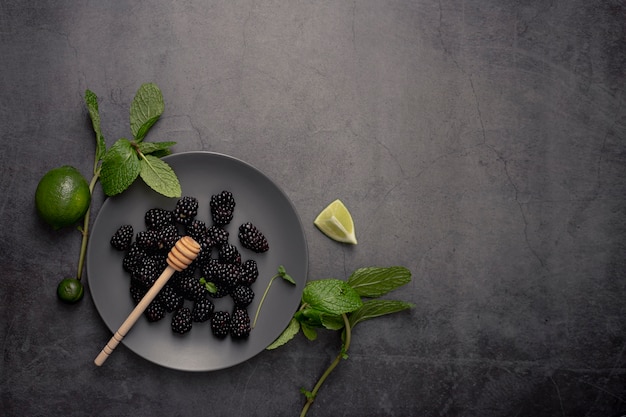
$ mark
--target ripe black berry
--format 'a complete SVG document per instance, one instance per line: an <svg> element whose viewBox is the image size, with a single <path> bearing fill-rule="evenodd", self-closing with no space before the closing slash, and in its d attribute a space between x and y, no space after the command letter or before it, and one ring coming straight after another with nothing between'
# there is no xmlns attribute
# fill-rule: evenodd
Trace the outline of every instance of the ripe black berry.
<svg viewBox="0 0 626 417"><path fill-rule="evenodd" d="M157 300L153 300L148 306L144 312L144 314L150 322L155 322L160 320L165 317L166 313L165 309Z"/></svg>
<svg viewBox="0 0 626 417"><path fill-rule="evenodd" d="M192 320L195 322L204 322L211 318L213 314L214 308L214 304L209 300L207 298L194 302L192 312Z"/></svg>
<svg viewBox="0 0 626 417"><path fill-rule="evenodd" d="M226 243L219 248L218 255L218 259L220 263L225 264L230 264L241 265L241 256L236 246Z"/></svg>
<svg viewBox="0 0 626 417"><path fill-rule="evenodd" d="M230 314L225 311L216 311L211 319L211 330L214 336L220 338L224 338L229 334L230 328Z"/></svg>
<svg viewBox="0 0 626 417"><path fill-rule="evenodd" d="M217 226L210 226L207 232L207 235L213 247L218 247L226 243L227 243L229 236L229 232L222 228Z"/></svg>
<svg viewBox="0 0 626 417"><path fill-rule="evenodd" d="M197 214L198 208L198 202L196 198L188 196L184 196L177 201L176 206L174 210L174 217L177 222L183 225L189 225L194 219Z"/></svg>
<svg viewBox="0 0 626 417"><path fill-rule="evenodd" d="M113 247L114 248L121 251L125 251L129 249L131 245L134 234L132 225L123 225L117 229L117 230L111 238L110 242Z"/></svg>
<svg viewBox="0 0 626 417"><path fill-rule="evenodd" d="M180 334L184 334L190 331L192 327L192 314L190 309L186 307L182 307L175 312L172 316L171 327L174 332Z"/></svg>
<svg viewBox="0 0 626 417"><path fill-rule="evenodd" d="M191 275L192 276L182 277L178 282L180 294L186 299L192 301L199 301L204 299L209 294L206 288L195 276Z"/></svg>
<svg viewBox="0 0 626 417"><path fill-rule="evenodd" d="M154 283L159 276L162 271L159 271L156 261L153 258L145 256L147 257L142 258L136 268L132 271L131 278L132 282L136 284L145 288L150 288Z"/></svg>
<svg viewBox="0 0 626 417"><path fill-rule="evenodd" d="M158 233L157 240L157 249L162 252L168 253L180 238L181 237L175 225L171 224L161 229Z"/></svg>
<svg viewBox="0 0 626 417"><path fill-rule="evenodd" d="M231 291L231 296L234 302L235 306L242 308L246 308L253 300L255 295L253 291L250 287L243 285L236 285Z"/></svg>
<svg viewBox="0 0 626 417"><path fill-rule="evenodd" d="M124 270L130 273L132 273L139 264L142 259L147 256L144 250L135 242L133 242L130 247L128 251L126 252L122 261L122 265Z"/></svg>
<svg viewBox="0 0 626 417"><path fill-rule="evenodd" d="M173 286L168 283L162 289L158 294L157 299L168 313L174 312L183 306L184 302L183 296L178 293Z"/></svg>
<svg viewBox="0 0 626 417"><path fill-rule="evenodd" d="M240 242L242 246L255 252L258 253L266 252L269 248L268 242L264 235L260 232L256 226L249 222L246 222L239 227L239 231L238 235Z"/></svg>
<svg viewBox="0 0 626 417"><path fill-rule="evenodd" d="M153 208L148 210L145 214L144 218L146 227L149 230L159 230L169 225L174 224L174 219L173 214L171 211L160 208Z"/></svg>
<svg viewBox="0 0 626 417"><path fill-rule="evenodd" d="M233 217L235 204L235 201L231 192L225 190L216 195L212 195L210 201L210 209L212 218L214 225L221 226L229 224Z"/></svg>
<svg viewBox="0 0 626 417"><path fill-rule="evenodd" d="M150 253L158 250L158 246L159 240L158 232L154 230L145 230L137 233L136 238L136 242L138 246L146 252Z"/></svg>
<svg viewBox="0 0 626 417"><path fill-rule="evenodd" d="M241 267L240 280L241 284L245 285L250 286L257 280L259 273L257 264L255 260L249 259L244 262Z"/></svg>
<svg viewBox="0 0 626 417"><path fill-rule="evenodd" d="M236 306L231 316L230 329L230 333L233 338L244 338L250 335L251 329L250 318L246 309L237 307Z"/></svg>

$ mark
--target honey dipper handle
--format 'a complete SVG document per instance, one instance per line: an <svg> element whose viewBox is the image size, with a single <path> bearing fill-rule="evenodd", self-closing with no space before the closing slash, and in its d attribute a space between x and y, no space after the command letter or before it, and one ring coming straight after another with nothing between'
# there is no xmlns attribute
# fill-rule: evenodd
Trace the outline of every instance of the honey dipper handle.
<svg viewBox="0 0 626 417"><path fill-rule="evenodd" d="M126 319L101 351L94 361L95 365L101 366L106 360L143 313L148 306L154 299L172 276L174 272L183 270L196 258L200 250L200 246L191 237L185 236L177 242L168 255L167 261L168 265L153 285L135 307Z"/></svg>
<svg viewBox="0 0 626 417"><path fill-rule="evenodd" d="M163 272L154 284L135 307L96 358L94 362L97 366L101 366L104 362L126 335L132 327L141 316L148 306L171 277L176 270L169 265Z"/></svg>

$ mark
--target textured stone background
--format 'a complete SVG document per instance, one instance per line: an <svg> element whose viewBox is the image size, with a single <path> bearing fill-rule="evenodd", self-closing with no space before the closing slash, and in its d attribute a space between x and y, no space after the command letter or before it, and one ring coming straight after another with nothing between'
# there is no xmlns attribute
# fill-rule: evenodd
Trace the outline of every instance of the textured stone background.
<svg viewBox="0 0 626 417"><path fill-rule="evenodd" d="M281 350L263 353L235 368L209 373L184 373L161 368L120 347L102 369L91 362L110 334L95 309L88 292L79 306L60 305L53 290L61 277L73 275L80 242L76 231L52 232L36 218L33 197L38 180L49 168L70 163L89 176L94 146L82 98L87 87L100 96L103 129L109 142L128 134L128 106L140 83L151 81L161 86L167 108L150 137L177 141L174 151L205 150L225 153L247 161L275 179L293 201L305 225L310 254L309 279L346 276L358 266L403 265L411 269L414 281L394 297L416 303L414 310L357 327L349 356L325 384L309 416L572 416L607 417L626 412L626 197L626 6L619 0L213 1L4 1L0 1L0 234L2 277L0 281L0 414L8 416L297 416L303 402L299 388L310 388L340 347L334 334L322 333L314 344L300 337ZM329 241L311 223L325 205L338 196L351 208L360 244L351 248ZM93 206L97 211L104 198L98 186Z"/></svg>

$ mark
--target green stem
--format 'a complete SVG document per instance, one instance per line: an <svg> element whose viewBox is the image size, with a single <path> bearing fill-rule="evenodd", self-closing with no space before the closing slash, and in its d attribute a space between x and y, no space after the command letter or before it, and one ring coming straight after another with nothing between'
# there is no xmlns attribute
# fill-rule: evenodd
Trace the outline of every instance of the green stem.
<svg viewBox="0 0 626 417"><path fill-rule="evenodd" d="M345 342L340 352L335 359L325 371L319 379L312 390L307 396L307 400L301 412L300 417L304 417L313 403L317 394L324 382L345 356L349 348L351 341L351 329L347 315L345 313L341 315L345 324Z"/></svg>
<svg viewBox="0 0 626 417"><path fill-rule="evenodd" d="M84 217L83 224L81 231L82 237L80 253L79 258L76 278L81 281L84 265L86 252L89 234L90 212L91 212L92 203L90 202L88 209ZM94 169L94 174L90 182L89 187L90 195L93 199L93 191L98 180L100 175L100 169L97 165L97 160Z"/></svg>
<svg viewBox="0 0 626 417"><path fill-rule="evenodd" d="M266 288L258 306L255 315L251 328L254 328L256 324L260 311L266 297L273 282L279 275L280 274L275 274L271 279Z"/></svg>

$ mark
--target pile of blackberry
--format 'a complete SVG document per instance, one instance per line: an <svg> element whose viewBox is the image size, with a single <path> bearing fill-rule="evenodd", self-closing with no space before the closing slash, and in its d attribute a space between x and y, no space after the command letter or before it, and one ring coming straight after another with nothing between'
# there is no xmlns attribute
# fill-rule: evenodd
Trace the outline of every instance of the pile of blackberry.
<svg viewBox="0 0 626 417"><path fill-rule="evenodd" d="M151 208L144 215L145 229L135 232L131 224L122 225L112 236L110 242L113 248L124 253L122 261L123 268L129 275L129 293L135 305L139 302L167 266L167 254L182 236L190 236L200 244L201 248L199 255L185 270L175 273L145 311L144 315L150 323L162 320L170 314L171 328L174 333L183 335L191 331L192 327L205 322L214 336L222 340L229 335L236 340L250 336L251 322L247 309L254 299L255 294L252 287L259 275L256 261L252 259L241 260L248 250L258 254L269 250L267 239L256 226L249 222L243 223L232 233L238 237L241 250L230 239L231 233L227 230L234 216L235 201L231 192L226 190L211 196L209 209L206 215L210 224L198 218L201 209L196 198L191 196L182 196L173 209ZM232 301L229 309L225 306L218 310L217 304L225 297L230 297Z"/></svg>

